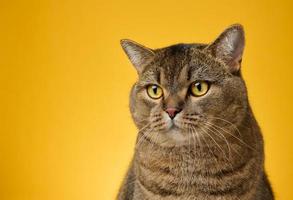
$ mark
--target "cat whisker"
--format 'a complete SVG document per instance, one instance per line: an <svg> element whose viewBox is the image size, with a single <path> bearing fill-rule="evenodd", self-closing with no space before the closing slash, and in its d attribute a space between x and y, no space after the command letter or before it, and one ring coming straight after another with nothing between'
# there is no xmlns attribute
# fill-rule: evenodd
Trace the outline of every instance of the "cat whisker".
<svg viewBox="0 0 293 200"><path fill-rule="evenodd" d="M195 137L194 131L192 126L191 125L189 129L192 131L189 131L193 134L192 135L194 142L194 147L196 150L196 145L197 141Z"/></svg>
<svg viewBox="0 0 293 200"><path fill-rule="evenodd" d="M140 133L149 126L150 126L152 122L150 122L148 123L140 129L138 131L138 135Z"/></svg>
<svg viewBox="0 0 293 200"><path fill-rule="evenodd" d="M207 142L205 137L202 137L205 144L207 145L208 149L213 157L215 161L217 164L218 165L220 165L219 161L217 157L210 146L208 142Z"/></svg>
<svg viewBox="0 0 293 200"><path fill-rule="evenodd" d="M221 131L214 127L214 124L207 122L204 124L208 126L217 132L222 136L226 143L229 149L229 156L231 156L231 150L234 150L234 151L238 156L242 157L241 153L240 155L239 152L235 149L232 147L234 146L229 145L229 143L225 136Z"/></svg>
<svg viewBox="0 0 293 200"><path fill-rule="evenodd" d="M142 137L141 135L140 140L144 140L146 137L150 139L152 142L152 147L153 147L155 140L154 142L154 138L153 136L162 129L162 126L166 123L162 122L159 122L162 120L156 120L152 121L148 124L145 126L151 125L151 130L150 130L146 133L142 134ZM137 144L137 147L139 147L139 145L143 142L139 142L141 143Z"/></svg>
<svg viewBox="0 0 293 200"><path fill-rule="evenodd" d="M222 152L223 154L226 158L228 161L228 158L225 152L221 147L216 141L208 132L206 129L202 128L201 128L203 132L205 132L212 140L216 145Z"/></svg>
<svg viewBox="0 0 293 200"><path fill-rule="evenodd" d="M241 139L228 131L222 127L216 125L209 122L211 125L216 127L220 129L226 133L233 137L239 141L244 145L250 149L254 151L256 151L255 147L254 149L251 145L249 145Z"/></svg>
<svg viewBox="0 0 293 200"><path fill-rule="evenodd" d="M189 158L188 163L189 164L190 159L191 161L191 155L190 157L191 151L191 147L190 146L191 144L190 137L188 137L188 144L189 142L188 149L189 147L188 154ZM188 170L188 167L187 168Z"/></svg>
<svg viewBox="0 0 293 200"><path fill-rule="evenodd" d="M162 119L160 118L155 118L155 119L151 121L143 127L140 130L139 128L138 134L143 132L145 129L149 128L149 126L153 125L155 123L160 121ZM137 145L135 146L139 147L139 146L142 142L142 141L146 135L150 134L152 133L143 133L142 136L139 137L137 143ZM152 127L150 131L148 132L150 132L154 129L160 126L163 123L159 123L161 124L158 124ZM159 114L155 114L154 116L160 116Z"/></svg>
<svg viewBox="0 0 293 200"><path fill-rule="evenodd" d="M216 135L220 134L221 138L222 137L226 144L228 149L229 154L229 158L231 158L231 148L229 143L224 134L219 131L212 126L207 122L204 124L208 126L209 127L205 127L210 130L214 133L216 132L214 132L215 130L218 134L214 134ZM211 128L213 129L214 131L212 131Z"/></svg>
<svg viewBox="0 0 293 200"><path fill-rule="evenodd" d="M236 125L229 121L219 117L209 117L207 118L217 119L227 123L233 127L233 129L234 127L237 132L238 132L239 136L241 136L241 132L240 131L237 127Z"/></svg>
<svg viewBox="0 0 293 200"><path fill-rule="evenodd" d="M141 136L139 138L136 144L136 149L137 147L138 149L141 144L145 139L146 135L150 134L151 133L153 129L151 128L149 131L145 132L143 132Z"/></svg>
<svg viewBox="0 0 293 200"><path fill-rule="evenodd" d="M156 151L153 150L154 146L154 144L156 144L158 140L159 135L155 130L154 133L153 131L151 135L150 133L150 140L152 141L150 149L149 157L153 156L153 153Z"/></svg>
<svg viewBox="0 0 293 200"><path fill-rule="evenodd" d="M217 165L219 165L219 162L216 156L212 150L209 144L206 140L205 137L202 137L204 142L208 148L209 152L210 150L211 155L213 155L215 162L216 160ZM202 128L201 129L202 131Z"/></svg>
<svg viewBox="0 0 293 200"><path fill-rule="evenodd" d="M229 144L224 135L221 133L221 135L223 135L225 143L226 142L228 149L228 156L229 154L228 158L227 156L224 152L225 158L226 159L228 163L227 163L231 169L232 171L233 169L231 159L231 149ZM216 135L217 136L219 135L214 131L207 127L206 126L207 130L208 130L212 133Z"/></svg>

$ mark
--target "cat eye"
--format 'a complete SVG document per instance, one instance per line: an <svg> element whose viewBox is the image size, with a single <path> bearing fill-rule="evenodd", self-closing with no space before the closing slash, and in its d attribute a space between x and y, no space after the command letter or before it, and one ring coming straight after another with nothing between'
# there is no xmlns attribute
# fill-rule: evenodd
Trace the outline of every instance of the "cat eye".
<svg viewBox="0 0 293 200"><path fill-rule="evenodd" d="M209 83L205 81L196 81L192 83L190 87L190 91L193 96L198 97L205 95L209 89Z"/></svg>
<svg viewBox="0 0 293 200"><path fill-rule="evenodd" d="M154 84L152 85L147 86L147 93L150 98L154 99L158 99L162 97L163 96L163 92L162 88L157 85Z"/></svg>

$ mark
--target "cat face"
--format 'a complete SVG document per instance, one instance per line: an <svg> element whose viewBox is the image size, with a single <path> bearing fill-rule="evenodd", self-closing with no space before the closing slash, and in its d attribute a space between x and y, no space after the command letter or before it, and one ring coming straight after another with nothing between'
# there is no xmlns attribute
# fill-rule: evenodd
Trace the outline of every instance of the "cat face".
<svg viewBox="0 0 293 200"><path fill-rule="evenodd" d="M179 145L190 141L190 137L209 137L210 132L215 132L218 127L226 127L240 123L247 107L247 96L244 82L239 73L241 57L243 49L243 31L241 27L237 26L228 28L212 45L190 44L179 44L160 49L152 50L131 41L122 41L122 46L139 73L139 79L132 89L130 99L130 105L131 111L134 121L142 133L151 140L159 144L172 145Z"/></svg>

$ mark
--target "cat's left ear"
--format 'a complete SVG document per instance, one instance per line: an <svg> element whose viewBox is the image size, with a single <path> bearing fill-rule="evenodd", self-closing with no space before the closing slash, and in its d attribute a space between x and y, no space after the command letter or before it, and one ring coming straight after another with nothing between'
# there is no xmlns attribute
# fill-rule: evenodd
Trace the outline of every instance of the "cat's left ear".
<svg viewBox="0 0 293 200"><path fill-rule="evenodd" d="M139 74L143 71L144 67L148 64L153 60L155 54L153 50L144 46L133 41L131 40L125 39L120 41L121 45L123 49L127 55L131 62L134 66Z"/></svg>
<svg viewBox="0 0 293 200"><path fill-rule="evenodd" d="M235 24L226 29L215 41L205 48L212 54L212 55L221 60L228 66L231 73L237 73L240 69L243 51L244 51L245 41L245 36L243 26L239 24Z"/></svg>

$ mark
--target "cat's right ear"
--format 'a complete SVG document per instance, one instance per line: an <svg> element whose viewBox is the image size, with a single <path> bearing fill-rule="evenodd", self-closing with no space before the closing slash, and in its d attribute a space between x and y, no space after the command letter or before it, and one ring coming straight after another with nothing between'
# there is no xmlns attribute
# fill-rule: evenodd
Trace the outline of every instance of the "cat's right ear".
<svg viewBox="0 0 293 200"><path fill-rule="evenodd" d="M131 62L134 66L139 74L141 73L146 65L153 60L155 54L153 50L135 42L127 39L124 39L120 41L120 43L123 49L127 55Z"/></svg>

